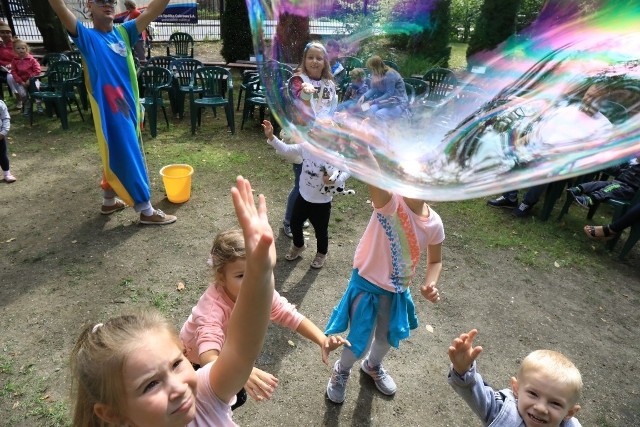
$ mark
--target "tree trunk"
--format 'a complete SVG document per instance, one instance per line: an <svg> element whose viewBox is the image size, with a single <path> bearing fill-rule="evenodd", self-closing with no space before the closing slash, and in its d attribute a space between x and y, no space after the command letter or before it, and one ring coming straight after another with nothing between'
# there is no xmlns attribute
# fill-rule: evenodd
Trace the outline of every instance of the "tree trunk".
<svg viewBox="0 0 640 427"><path fill-rule="evenodd" d="M282 62L297 64L301 60L304 48L310 39L309 18L305 16L300 16L287 13L280 15L276 29L276 35L274 41L276 48L276 59Z"/></svg>
<svg viewBox="0 0 640 427"><path fill-rule="evenodd" d="M61 22L53 11L47 0L31 0L31 7L34 14L35 22L42 36L45 50L48 52L61 52L70 50L69 38L67 33Z"/></svg>

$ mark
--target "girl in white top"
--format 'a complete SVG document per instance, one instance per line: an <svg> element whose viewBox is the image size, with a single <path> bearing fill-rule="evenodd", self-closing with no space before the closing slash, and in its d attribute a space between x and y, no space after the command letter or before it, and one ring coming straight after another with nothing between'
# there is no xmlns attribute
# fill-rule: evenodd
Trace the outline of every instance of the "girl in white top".
<svg viewBox="0 0 640 427"><path fill-rule="evenodd" d="M297 144L287 144L274 136L272 124L265 119L263 126L268 143L274 147L279 154L286 156L299 155L303 158L299 189L299 194L294 205L291 221L291 228L293 235L293 243L285 258L290 261L297 259L305 248L303 232L303 222L308 219L314 228L317 242L317 253L311 264L311 268L322 268L326 259L328 250L328 227L331 209L332 193L322 191L328 185L340 187L344 187L344 183L351 174L341 171L335 176L335 181L331 181L328 171L332 171L334 167L315 154L307 141Z"/></svg>
<svg viewBox="0 0 640 427"><path fill-rule="evenodd" d="M287 145L274 136L271 124L266 120L263 125L269 144L273 145L280 153L288 156L292 154L301 156L303 160L299 189L300 193L294 204L290 225L293 236L293 243L285 258L290 261L297 259L305 248L303 233L303 225L307 218L314 228L317 242L317 252L311 264L311 268L323 268L328 252L328 226L330 218L332 195L321 192L327 185L343 185L349 174L343 171L334 182L329 179L333 167L314 153L308 143ZM301 125L312 125L317 120L329 120L336 110L338 99L329 61L325 47L319 42L310 42L305 47L299 69L289 81L289 89L295 105L301 114L299 120Z"/></svg>
<svg viewBox="0 0 640 427"><path fill-rule="evenodd" d="M231 417L231 408L237 392L245 383L261 350L269 321L274 287L273 268L275 264L275 248L273 244L273 233L268 221L264 196L260 194L258 207L254 200L248 180L238 177L236 187L231 190L235 211L244 234L247 266L236 304L229 321L225 344L216 360L195 371L183 352L183 347L172 325L156 313L141 313L116 317L94 326L88 326L81 334L72 353L73 382L76 398L73 422L74 427L124 426L153 427L186 426L192 427L215 426L236 426Z"/></svg>

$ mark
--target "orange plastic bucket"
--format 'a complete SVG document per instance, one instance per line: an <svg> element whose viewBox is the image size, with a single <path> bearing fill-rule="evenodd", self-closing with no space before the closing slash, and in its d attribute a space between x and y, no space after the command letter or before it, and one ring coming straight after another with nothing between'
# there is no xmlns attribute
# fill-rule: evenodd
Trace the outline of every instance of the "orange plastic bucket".
<svg viewBox="0 0 640 427"><path fill-rule="evenodd" d="M194 171L192 166L185 164L175 164L164 166L160 171L168 200L173 203L183 203L189 200L191 192L191 182Z"/></svg>

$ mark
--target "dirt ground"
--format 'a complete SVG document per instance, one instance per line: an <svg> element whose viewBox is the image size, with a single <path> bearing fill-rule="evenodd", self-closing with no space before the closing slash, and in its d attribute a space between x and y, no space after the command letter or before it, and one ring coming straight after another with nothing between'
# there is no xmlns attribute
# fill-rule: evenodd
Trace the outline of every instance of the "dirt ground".
<svg viewBox="0 0 640 427"><path fill-rule="evenodd" d="M196 167L191 201L178 206L166 201L158 171L167 159L156 155L155 145L179 145L190 138L186 123L175 122L174 140L152 141L146 134L147 158L152 180L152 200L159 208L179 216L178 223L164 227L140 226L131 208L109 217L99 215L99 161L91 126L75 123L82 131L45 131L36 125L31 129L18 117L14 124L23 140L12 140L12 168L19 181L10 185L0 183L0 425L7 427L65 425L68 420L68 356L81 327L140 306L154 306L163 311L179 328L209 281L206 259L213 235L236 224L228 192L235 174ZM322 364L318 348L287 329L271 326L257 366L277 376L281 382L272 400L264 403L248 402L233 415L241 426L481 426L480 422L447 384L447 347L454 336L475 327L480 331L478 342L486 348L479 360L479 370L495 388L507 387L523 356L537 348L557 349L573 359L582 373L585 385L579 418L584 426L640 426L639 358L640 354L640 257L637 246L625 263L603 256L604 268L559 268L528 267L515 258L520 248L494 248L469 244L469 221L463 214L445 216L444 269L440 282L442 301L435 306L415 296L420 326L384 363L400 387L394 397L381 396L369 378L354 369L344 405L334 405L324 397L330 369ZM356 245L369 217L364 188L353 183L358 191L349 209L344 201L335 201L327 266L320 271L308 268L314 251L307 251L301 260L287 263L282 256L290 241L278 228L292 177L288 167L263 148L258 130L241 131L223 149L249 158L237 171L252 179L258 192L267 194L272 225L278 230L277 290L322 328L346 286ZM199 144L217 144L215 133L200 136ZM183 292L175 290L179 281L187 286Z"/></svg>

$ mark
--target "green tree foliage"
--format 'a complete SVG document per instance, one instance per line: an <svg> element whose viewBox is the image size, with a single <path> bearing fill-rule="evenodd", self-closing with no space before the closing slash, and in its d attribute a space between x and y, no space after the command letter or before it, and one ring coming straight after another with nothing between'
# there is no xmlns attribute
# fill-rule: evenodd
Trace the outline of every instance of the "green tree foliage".
<svg viewBox="0 0 640 427"><path fill-rule="evenodd" d="M480 51L492 49L516 32L516 19L520 4L520 0L502 1L504 0L485 0L481 8L479 16L467 50L467 58Z"/></svg>
<svg viewBox="0 0 640 427"><path fill-rule="evenodd" d="M479 15L482 3L482 0L452 0L450 9L452 33L460 42L468 42L471 35L472 29Z"/></svg>
<svg viewBox="0 0 640 427"><path fill-rule="evenodd" d="M443 67L448 67L448 63L451 51L449 46L450 28L450 12L451 0L436 0L435 2L428 0L413 1L415 9L415 20L412 22L419 22L419 17L424 17L425 22L420 22L423 26L423 31L409 39L408 48L408 52L419 52L433 64ZM425 9L429 7L429 12Z"/></svg>
<svg viewBox="0 0 640 427"><path fill-rule="evenodd" d="M221 53L226 62L235 62L238 60L248 60L254 53L251 31L246 4L244 0L226 0L224 13L221 18L221 33L222 45Z"/></svg>

